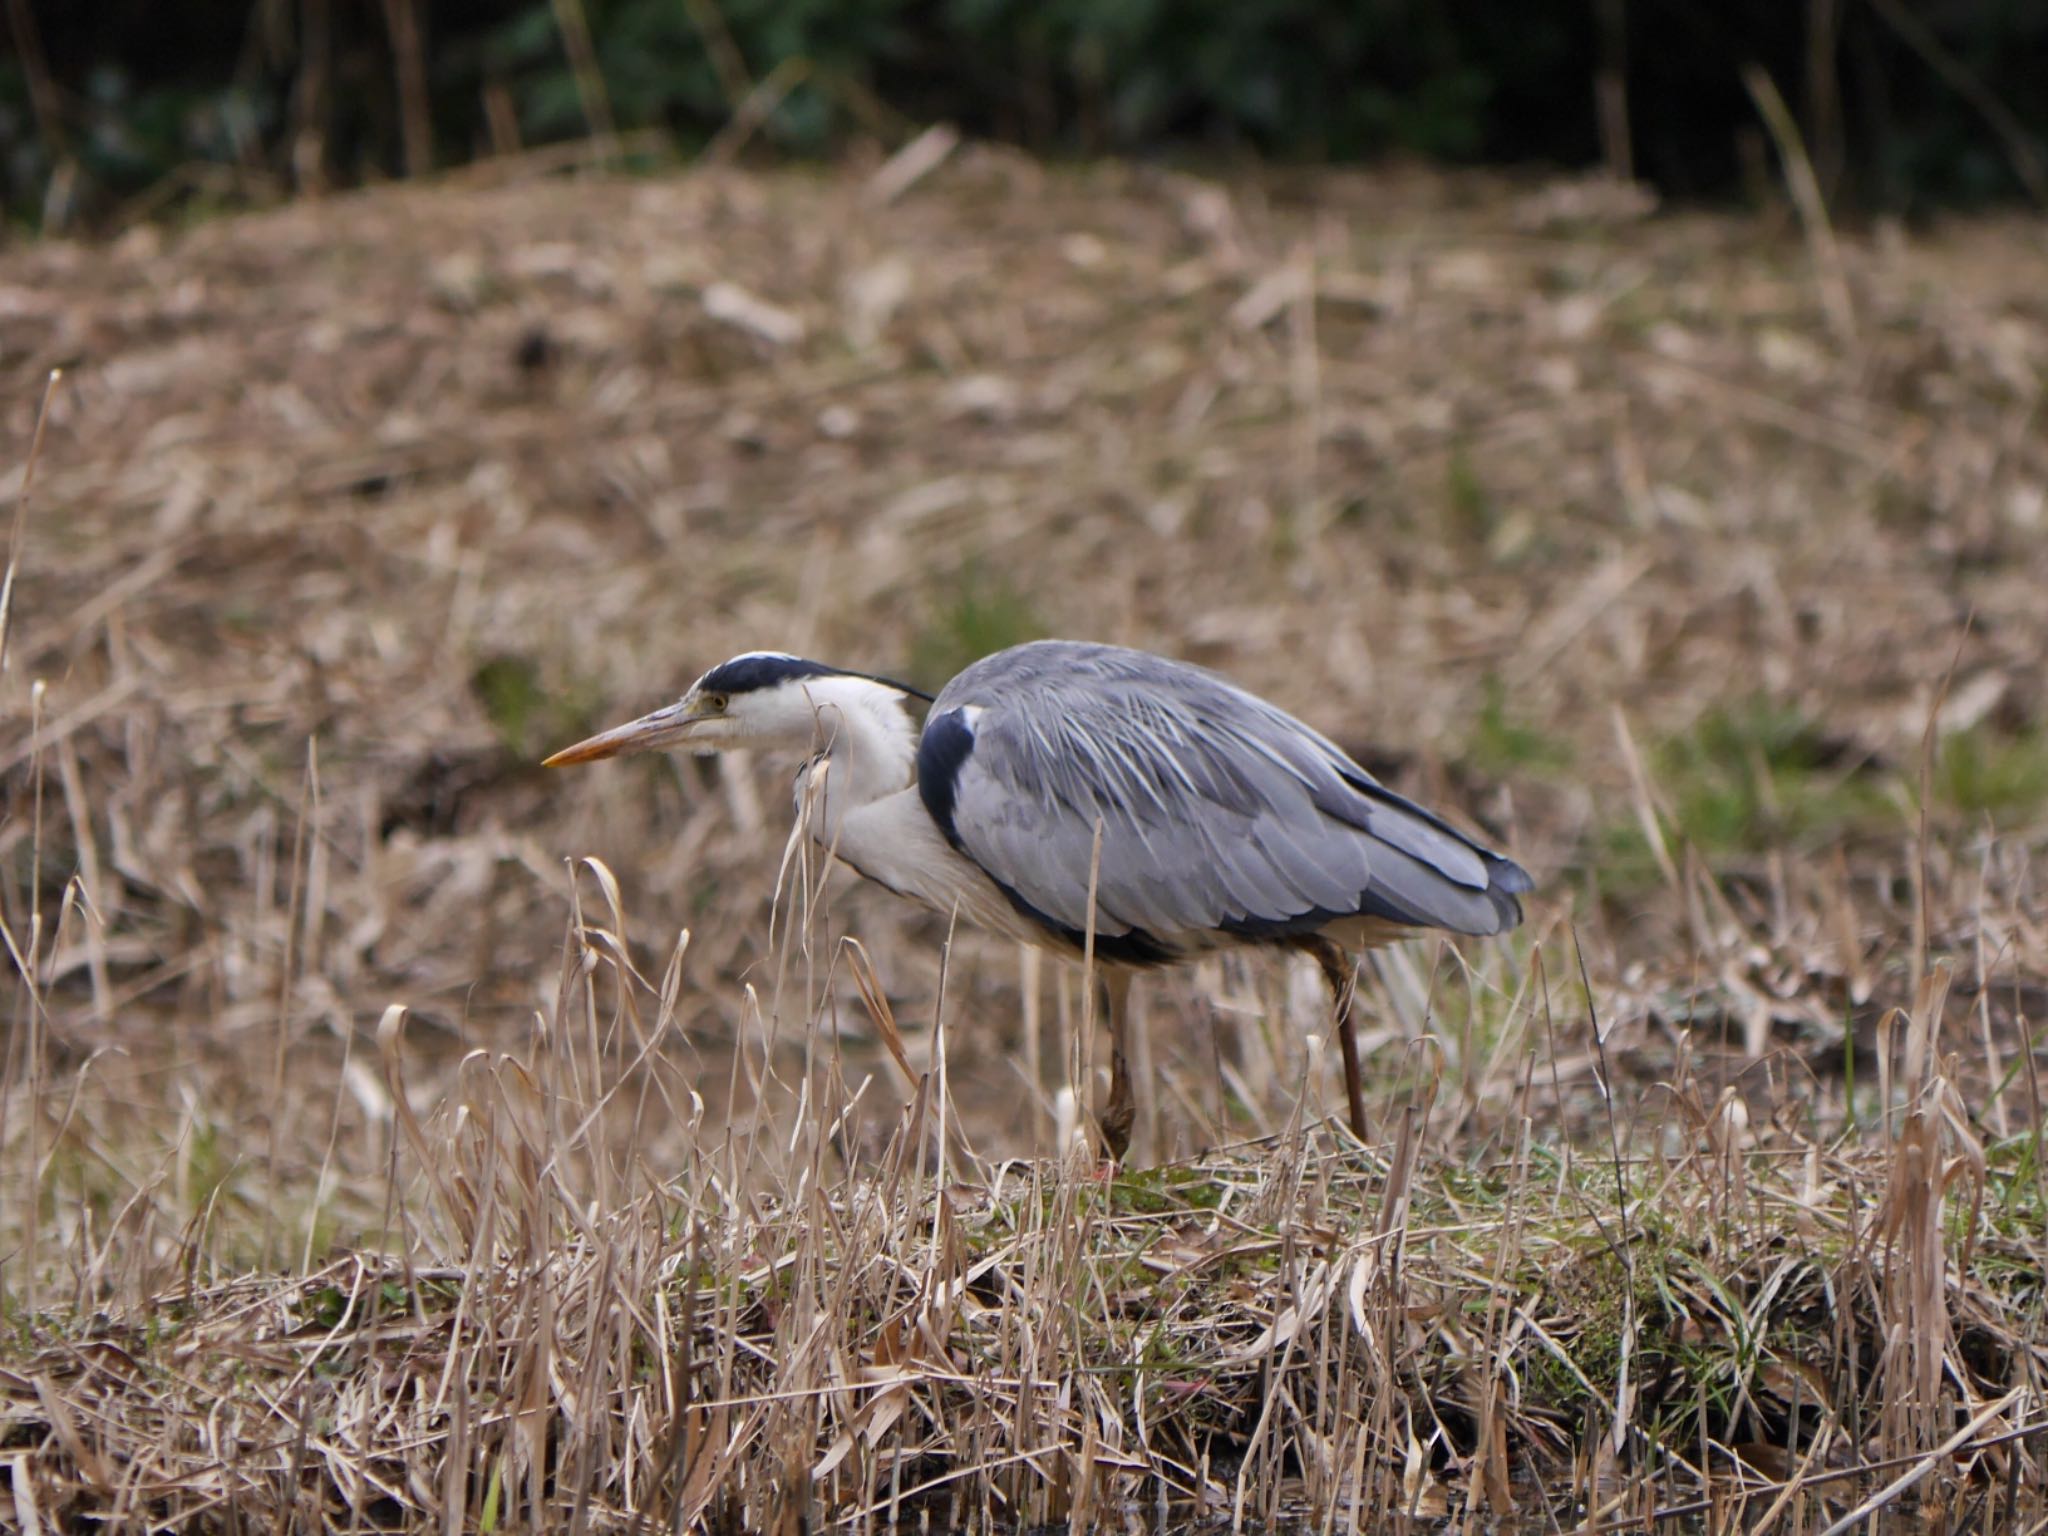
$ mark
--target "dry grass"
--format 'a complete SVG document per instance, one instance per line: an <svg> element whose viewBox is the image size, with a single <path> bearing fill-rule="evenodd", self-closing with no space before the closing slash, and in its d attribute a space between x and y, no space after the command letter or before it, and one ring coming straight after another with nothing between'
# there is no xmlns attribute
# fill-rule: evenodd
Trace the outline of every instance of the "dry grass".
<svg viewBox="0 0 2048 1536"><path fill-rule="evenodd" d="M1397 174L1207 182L1120 167L1060 173L966 149L920 173L430 186L0 259L7 464L24 465L46 370L68 367L14 543L0 898L14 968L0 1122L0 1512L22 1527L750 1528L1218 1517L1406 1527L1543 1509L1593 1530L1683 1509L1712 1530L1824 1530L1873 1496L1955 1528L2027 1529L2044 1504L2043 830L2048 828L2047 249L2035 222L1838 235L1822 290L1790 222L1633 213L1588 190ZM939 676L974 652L1042 630L1136 642L1224 666L1510 842L1543 886L1514 942L1377 958L1372 1146L1335 1128L1312 976L1241 958L1150 983L1141 1159L1111 1184L1071 1156L1074 1081L1089 1054L1076 982L798 864L770 925L785 794L780 770L651 763L552 779L533 760L757 643Z"/></svg>

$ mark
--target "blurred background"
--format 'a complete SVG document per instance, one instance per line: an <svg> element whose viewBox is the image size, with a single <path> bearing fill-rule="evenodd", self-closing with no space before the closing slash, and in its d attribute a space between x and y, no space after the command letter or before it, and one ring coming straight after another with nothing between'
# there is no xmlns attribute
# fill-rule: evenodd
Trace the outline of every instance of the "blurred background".
<svg viewBox="0 0 2048 1536"><path fill-rule="evenodd" d="M790 1114L823 1046L873 1110L905 1091L831 937L860 936L919 1066L935 1061L943 962L952 1090L982 1152L1048 1149L1079 1003L1071 979L945 925L841 879L820 913L772 918L789 767L650 759L550 775L541 755L665 700L728 655L773 646L937 684L975 655L1045 633L1123 641L1214 665L1320 726L1390 780L1516 853L1540 884L1513 942L1383 954L1371 987L1381 1103L1409 1090L1425 1032L1458 1093L1445 1138L1509 1123L1540 1047L1562 1136L1599 1111L1589 1020L1600 1014L1630 1114L1700 1050L1761 1124L1793 1098L1856 1124L1854 1053L1943 957L1993 1122L2021 1092L2048 944L2037 855L2048 819L2047 237L2048 9L2019 0L1255 5L907 0L258 0L2 4L11 48L0 68L0 477L18 570L5 664L0 909L35 981L8 1053L7 1164L57 1211L175 1234L196 1216L289 1212L307 1238L373 1227L393 1105L373 1037L385 1006L404 1001L423 1101L471 1049L541 1050L602 957L563 938L573 898L625 943L606 1051L638 1050L616 1002L644 1009L682 930L691 937L659 1052L670 1109L620 1153L671 1168L697 1091L715 1133L768 1105ZM1147 986L1153 1070L1140 1151L1161 1156L1278 1125L1329 1077L1303 1039L1321 1006L1313 973L1231 957ZM1531 977L1574 978L1585 963L1593 997L1534 1007ZM59 368L31 496L21 488L48 375ZM617 874L614 914L583 854Z"/></svg>
<svg viewBox="0 0 2048 1536"><path fill-rule="evenodd" d="M0 66L0 167L14 227L98 227L179 206L258 201L463 165L480 157L599 135L624 163L744 146L767 155L831 156L935 120L1042 155L1345 162L1403 154L1451 164L1597 166L1687 199L1755 200L1777 182L1774 153L1744 70L1762 70L1795 115L1822 195L1853 208L1910 211L2048 195L2041 140L2048 129L2048 11L2028 0L1463 0L1295 0L1259 5L1151 0L421 0L197 0L169 7L144 0L6 0L10 55Z"/></svg>

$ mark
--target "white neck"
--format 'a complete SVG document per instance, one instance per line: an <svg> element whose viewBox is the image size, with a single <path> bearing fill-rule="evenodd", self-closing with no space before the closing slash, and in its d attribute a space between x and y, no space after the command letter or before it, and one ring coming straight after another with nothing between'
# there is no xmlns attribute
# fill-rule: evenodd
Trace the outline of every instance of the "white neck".
<svg viewBox="0 0 2048 1536"><path fill-rule="evenodd" d="M807 680L804 685L814 717L813 750L820 755L797 776L797 799L812 836L825 844L844 833L843 818L851 812L911 785L917 737L896 691L861 678L828 677Z"/></svg>
<svg viewBox="0 0 2048 1536"><path fill-rule="evenodd" d="M805 681L815 721L811 744L816 756L796 775L796 806L810 837L865 876L946 916L1029 942L1040 937L980 869L950 846L923 806L914 779L917 733L896 691L863 679L832 677Z"/></svg>

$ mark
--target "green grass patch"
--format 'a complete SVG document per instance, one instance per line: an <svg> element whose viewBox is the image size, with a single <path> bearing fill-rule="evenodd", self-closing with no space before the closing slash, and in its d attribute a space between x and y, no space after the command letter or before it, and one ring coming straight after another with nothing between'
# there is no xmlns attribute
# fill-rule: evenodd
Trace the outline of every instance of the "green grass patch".
<svg viewBox="0 0 2048 1536"><path fill-rule="evenodd" d="M1895 785L1865 771L1798 709L1757 698L1708 712L1691 731L1665 744L1659 754L1660 778L1670 792L1678 832L1707 852L1754 851L1775 845L1829 841L1857 828L1898 823L1901 808Z"/></svg>
<svg viewBox="0 0 2048 1536"><path fill-rule="evenodd" d="M1689 729L1657 744L1647 756L1651 776L1668 816L1664 830L1673 843L1687 843L1710 861L1756 856L1774 848L1801 855L1848 839L1902 833L1910 819L1911 789L1897 772L1880 767L1825 731L1797 707L1755 696L1710 709ZM1632 807L1618 809L1595 853L1603 887L1622 890L1657 881L1658 868Z"/></svg>
<svg viewBox="0 0 2048 1536"><path fill-rule="evenodd" d="M1648 768L1664 809L1667 838L1689 844L1711 862L1780 850L1799 857L1842 842L1903 837L1912 826L1921 791L1917 765L1881 765L1830 735L1795 707L1754 697L1709 710L1691 729L1658 743L1648 754ZM1941 740L1930 779L1931 806L1940 817L1991 823L2002 830L2035 824L2048 814L2048 730L2003 731L1979 725ZM1545 737L1516 725L1502 698L1490 691L1474 730L1470 755L1473 766L1493 776L1542 774L1552 762ZM1656 883L1660 873L1632 806L1615 811L1589 855L1603 889L1619 892Z"/></svg>
<svg viewBox="0 0 2048 1536"><path fill-rule="evenodd" d="M592 733L601 712L601 692L577 680L544 680L540 663L533 657L510 653L487 657L471 673L471 690L503 746L518 757L534 757Z"/></svg>
<svg viewBox="0 0 2048 1536"><path fill-rule="evenodd" d="M1572 767L1574 756L1569 742L1525 722L1511 706L1505 683L1496 675L1489 675L1483 684L1481 709L1473 725L1466 759L1474 769L1490 777L1501 778L1511 774L1556 775Z"/></svg>
<svg viewBox="0 0 2048 1536"><path fill-rule="evenodd" d="M1049 630L1028 598L1004 576L992 575L972 564L951 583L952 595L926 620L913 639L910 666L913 680L934 690L976 659L1046 635Z"/></svg>
<svg viewBox="0 0 2048 1536"><path fill-rule="evenodd" d="M1483 480L1465 447L1460 444L1451 450L1445 472L1444 500L1447 525L1460 539L1473 544L1484 544L1497 532L1502 520L1502 508Z"/></svg>
<svg viewBox="0 0 2048 1536"><path fill-rule="evenodd" d="M1935 803L1972 818L1986 818L2002 826L2035 820L2048 810L2048 730L2037 728L2016 734L2003 734L1979 725L1942 739L1932 775Z"/></svg>

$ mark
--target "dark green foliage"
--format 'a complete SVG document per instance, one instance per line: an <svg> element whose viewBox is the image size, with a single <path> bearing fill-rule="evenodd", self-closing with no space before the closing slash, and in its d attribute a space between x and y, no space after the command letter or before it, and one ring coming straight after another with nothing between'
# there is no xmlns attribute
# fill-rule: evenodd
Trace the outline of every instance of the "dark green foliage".
<svg viewBox="0 0 2048 1536"><path fill-rule="evenodd" d="M687 152L729 122L740 97L783 66L786 89L757 139L784 152L830 154L854 135L940 118L1044 152L1149 152L1186 146L1343 161L1402 151L1448 160L1598 162L1594 77L1618 59L1627 85L1636 171L1672 193L1741 192L1759 126L1739 72L1760 63L1793 102L1828 190L1889 207L1976 201L2022 191L2026 155L1987 115L2007 114L2039 165L2048 139L2048 8L2022 0L1966 0L1940 9L1843 6L1829 95L1808 100L1812 7L1746 0L1711 7L1656 0L1604 10L1583 0L1269 0L579 0L617 127L663 129ZM19 48L0 58L0 187L17 219L36 219L54 179L67 220L106 218L126 199L198 163L215 174L179 178L188 198L269 196L293 184L306 146L317 143L325 178L344 184L401 171L400 90L384 6L203 0L167 7L140 0L34 1L57 121L40 121ZM435 163L460 163L490 147L484 99L503 93L525 143L583 136L591 127L552 0L415 1ZM1619 15L1625 35L1602 34L1602 14Z"/></svg>
<svg viewBox="0 0 2048 1536"><path fill-rule="evenodd" d="M1503 33L1419 0L1372 0L1344 5L1305 0L1246 5L1228 0L949 0L941 9L948 31L961 40L1001 40L1001 48L962 48L956 61L1030 133L1061 124L1085 148L1130 147L1191 135L1254 145L1270 151L1347 159L1400 149L1449 158L1469 158L1485 148L1487 104ZM1572 21L1515 22L1508 29L1563 64Z"/></svg>
<svg viewBox="0 0 2048 1536"><path fill-rule="evenodd" d="M687 143L717 128L739 103L733 98L786 60L804 60L806 76L787 93L763 128L770 140L801 153L824 153L848 130L848 89L904 55L908 44L900 20L910 8L907 0L728 0L696 11L729 37L738 71L723 79L713 53L726 39L706 40L691 9L680 0L586 0L586 9L610 107L621 127L668 127ZM521 131L531 140L564 139L586 131L584 106L560 39L552 4L528 5L488 34L475 56L482 75L505 82L519 110Z"/></svg>

